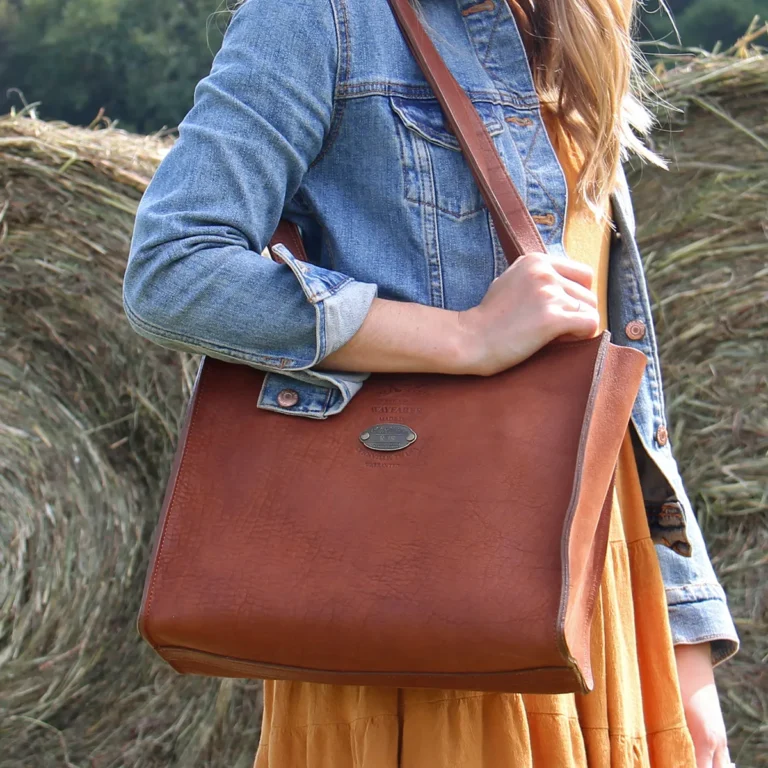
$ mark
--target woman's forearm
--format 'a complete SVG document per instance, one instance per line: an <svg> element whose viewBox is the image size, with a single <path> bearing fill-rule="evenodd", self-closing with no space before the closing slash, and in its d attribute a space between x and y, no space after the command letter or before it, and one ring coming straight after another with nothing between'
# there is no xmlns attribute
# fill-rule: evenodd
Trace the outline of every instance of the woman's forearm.
<svg viewBox="0 0 768 768"><path fill-rule="evenodd" d="M479 305L464 311L452 311L416 303L393 301L376 298L358 332L340 348L323 359L318 367L327 369L367 372L414 372L492 375L524 360L548 342L559 337L566 339L588 338L598 331L599 320L596 297L591 288L593 276L591 267L563 257L552 257L545 253L531 253L520 257L500 276L494 280Z"/></svg>
<svg viewBox="0 0 768 768"><path fill-rule="evenodd" d="M684 714L695 749L697 767L727 768L732 765L727 744L727 734L714 677L710 641L692 645L675 645L674 650Z"/></svg>
<svg viewBox="0 0 768 768"><path fill-rule="evenodd" d="M342 347L324 358L316 367L321 369L369 372L412 372L467 373L467 349L470 343L469 333L460 321L460 312L414 303L376 298L358 332Z"/></svg>

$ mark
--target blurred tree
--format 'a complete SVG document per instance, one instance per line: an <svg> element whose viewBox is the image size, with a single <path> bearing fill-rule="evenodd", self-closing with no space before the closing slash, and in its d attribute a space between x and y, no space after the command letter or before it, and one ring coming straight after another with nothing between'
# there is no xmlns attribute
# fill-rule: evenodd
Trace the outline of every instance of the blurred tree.
<svg viewBox="0 0 768 768"><path fill-rule="evenodd" d="M696 46L711 50L719 40L723 47L728 47L745 32L753 17L758 14L763 22L768 19L768 0L666 0L666 4L673 17L684 46ZM667 12L661 9L659 0L652 3L644 0L643 6L638 5L641 22L639 38L643 40L663 40L667 43L677 46L678 40Z"/></svg>
<svg viewBox="0 0 768 768"><path fill-rule="evenodd" d="M768 0L707 0L697 0L688 5L679 17L679 26L685 35L684 40L686 45L699 46L711 50L719 40L726 48L745 32L753 17L758 14L764 22L768 17Z"/></svg>
<svg viewBox="0 0 768 768"><path fill-rule="evenodd" d="M208 72L229 16L225 8L234 0L0 0L0 114L21 103L13 88L20 90L28 102L42 102L39 112L43 117L61 119L77 124L89 124L103 108L108 117L119 120L124 127L144 132L176 126L190 107L195 84ZM665 0L675 18L684 45L697 45L710 49L720 39L726 47L742 34L755 13L768 19L768 0ZM666 13L659 10L659 0L638 0L641 22L638 34L641 40L661 39L673 44L678 43Z"/></svg>
<svg viewBox="0 0 768 768"><path fill-rule="evenodd" d="M81 124L91 122L102 107L109 117L119 119L125 127L145 132L177 124L191 104L195 83L208 72L214 54L220 45L227 14L216 12L226 7L218 0L0 0L0 99L0 111L7 111L10 102L19 100L6 91L17 87L28 101L42 101L41 115Z"/></svg>

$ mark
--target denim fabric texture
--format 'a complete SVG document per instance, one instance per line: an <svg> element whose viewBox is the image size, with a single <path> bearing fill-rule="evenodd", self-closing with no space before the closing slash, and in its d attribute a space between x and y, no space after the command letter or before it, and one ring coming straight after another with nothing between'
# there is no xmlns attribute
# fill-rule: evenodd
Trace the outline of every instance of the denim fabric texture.
<svg viewBox="0 0 768 768"><path fill-rule="evenodd" d="M209 75L196 86L194 105L180 125L180 137L161 164L139 206L124 284L124 307L135 331L161 345L249 365L269 372L257 402L264 409L322 420L339 413L364 384L367 374L321 371L314 366L356 334L376 296L458 310L474 307L507 264L489 214L453 134L445 126L440 107L400 33L387 0L301 0L289 4L276 0L248 0L234 15ZM609 327L614 343L636 347L647 356L647 367L631 418L645 500L650 513L665 502L677 509L690 545L690 558L657 545L675 643L711 641L716 664L737 651L737 634L668 440L657 440L658 428L667 424L658 352L629 189L623 171L612 201L617 232L612 237L609 271ZM471 0L421 0L430 34L447 64L478 109L552 256L566 256L562 241L567 192L565 177L542 121L533 80L516 22L505 1L478 5ZM298 223L311 264L300 263L286 246L274 248L283 264L261 256L282 215ZM640 320L647 333L637 341L626 336L627 322ZM286 387L298 392L298 403L287 408L277 398Z"/></svg>

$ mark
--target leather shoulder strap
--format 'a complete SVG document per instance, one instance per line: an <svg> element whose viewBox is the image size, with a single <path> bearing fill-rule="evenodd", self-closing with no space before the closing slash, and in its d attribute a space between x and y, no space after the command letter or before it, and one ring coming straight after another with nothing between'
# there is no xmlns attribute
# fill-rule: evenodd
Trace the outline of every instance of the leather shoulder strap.
<svg viewBox="0 0 768 768"><path fill-rule="evenodd" d="M493 219L502 247L510 264L521 254L533 251L546 252L541 236L505 167L485 126L472 102L453 76L425 30L409 0L389 0L391 7L410 49L439 101L449 126L457 138Z"/></svg>

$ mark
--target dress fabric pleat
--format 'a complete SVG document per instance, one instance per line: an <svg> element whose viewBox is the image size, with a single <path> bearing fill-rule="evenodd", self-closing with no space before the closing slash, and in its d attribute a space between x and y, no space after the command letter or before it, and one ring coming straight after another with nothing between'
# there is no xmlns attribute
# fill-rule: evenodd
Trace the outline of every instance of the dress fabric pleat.
<svg viewBox="0 0 768 768"><path fill-rule="evenodd" d="M536 695L448 690L326 685L287 681L265 681L262 733L253 768L559 768L692 768L696 761L681 702L664 591L655 548L650 538L629 430L621 446L614 492L608 552L595 614L591 650L597 687L590 694ZM569 194L565 233L566 250L570 258L592 264L602 331L607 325L607 283L610 230L576 202L575 180L583 158L547 107L542 107L545 126L565 173Z"/></svg>

